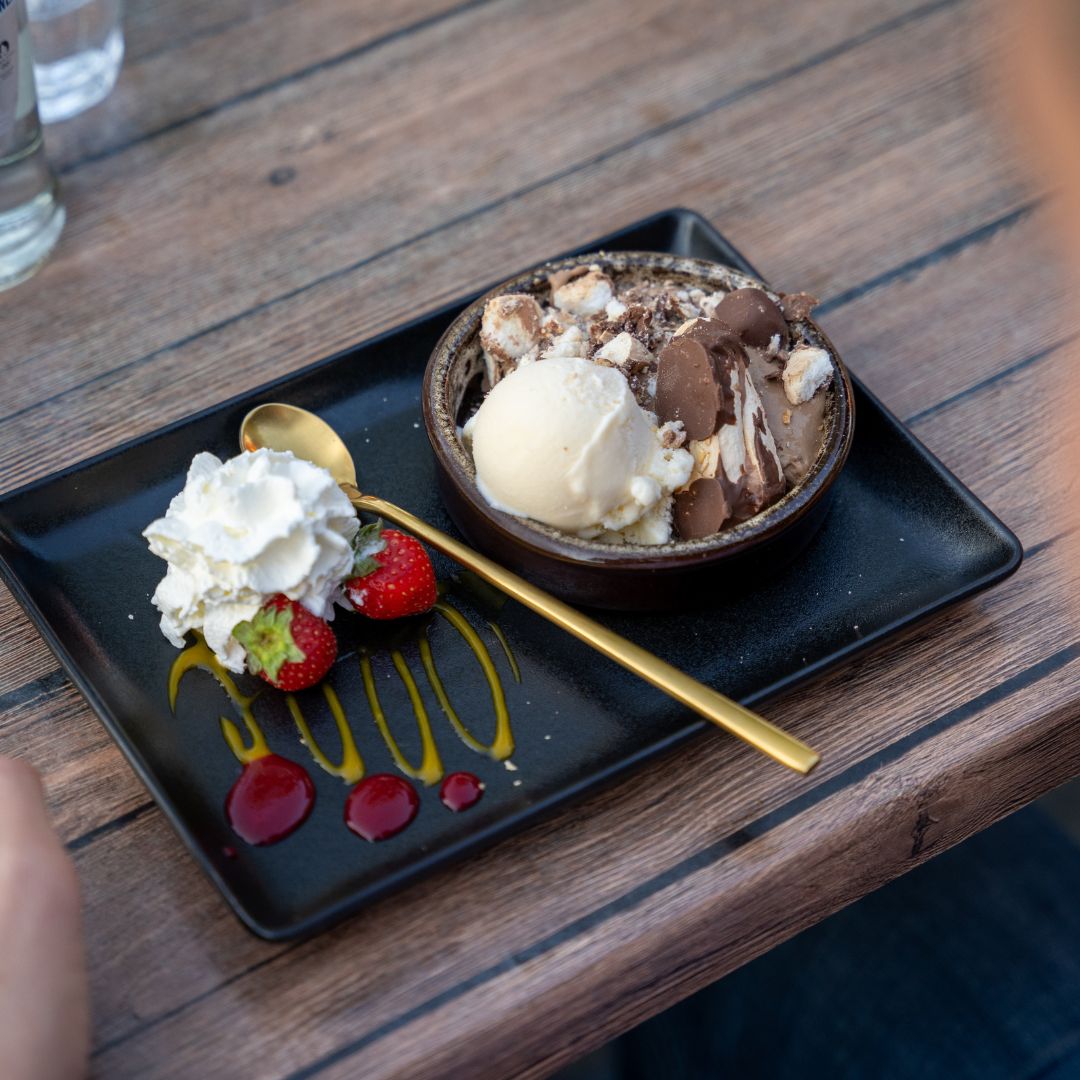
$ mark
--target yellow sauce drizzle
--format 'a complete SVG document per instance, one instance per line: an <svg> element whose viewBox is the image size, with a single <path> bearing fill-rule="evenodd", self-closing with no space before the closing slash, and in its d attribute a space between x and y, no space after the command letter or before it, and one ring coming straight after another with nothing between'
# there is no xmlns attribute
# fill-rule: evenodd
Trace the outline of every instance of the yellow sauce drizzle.
<svg viewBox="0 0 1080 1080"><path fill-rule="evenodd" d="M419 645L422 662L438 701L458 736L474 751L487 754L498 761L511 757L515 746L510 724L510 718L501 681L487 648L470 623L452 606L440 600L434 607L463 637L474 653L488 682L496 715L496 734L490 746L479 742L467 729L455 711L435 666L430 644L425 634L420 640Z"/></svg>
<svg viewBox="0 0 1080 1080"><path fill-rule="evenodd" d="M251 706L258 694L247 696L241 694L230 674L220 663L200 636L195 644L183 650L171 667L168 688L170 707L174 714L181 680L188 672L196 668L206 671L219 683L239 712L251 738L251 745L246 747L243 737L235 723L223 716L219 720L224 738L237 759L245 765L271 752L264 736L253 716Z"/></svg>
<svg viewBox="0 0 1080 1080"><path fill-rule="evenodd" d="M376 689L370 657L365 653L360 653L360 664L366 696L376 724L395 762L401 771L427 785L431 785L439 781L445 773L431 727L429 718L416 683L400 650L393 649L391 655L394 665L404 684L412 705L421 738L422 756L420 764L416 767L407 760L391 732Z"/></svg>
<svg viewBox="0 0 1080 1080"><path fill-rule="evenodd" d="M436 667L426 632L419 640L420 658L440 707L463 742L473 750L501 761L511 757L515 747L503 685L488 649L474 628L456 608L440 599L434 609L459 632L476 657L489 686L496 717L496 733L489 745L476 739L457 715ZM195 643L182 651L171 667L168 689L170 706L174 713L181 681L190 670L198 668L211 674L230 698L251 737L248 746L237 724L225 717L220 717L221 732L234 755L243 765L271 753L264 735L255 720L251 707L259 692L246 697L200 636ZM359 657L366 696L378 730L401 772L429 786L441 780L445 771L419 687L400 650L394 649L389 654L409 697L420 734L423 755L418 766L407 760L391 731L377 692L370 657L364 652ZM333 764L316 742L295 695L286 694L286 704L303 742L315 761L322 769L352 785L364 777L366 769L344 710L333 688L324 683L321 688L337 727L342 749L341 763ZM488 622L506 656L515 680L521 682L521 671L505 636L498 624Z"/></svg>
<svg viewBox="0 0 1080 1080"><path fill-rule="evenodd" d="M260 729L256 725L249 711L245 710L241 715L252 738L252 742L250 747L244 745L243 737L235 723L224 716L219 716L219 722L223 736L231 750L241 764L246 765L259 758L268 756L271 752Z"/></svg>
<svg viewBox="0 0 1080 1080"><path fill-rule="evenodd" d="M493 621L489 621L488 624L499 642L505 654L511 669L515 682L520 684L522 680L519 666L515 656L504 633L499 625Z"/></svg>
<svg viewBox="0 0 1080 1080"><path fill-rule="evenodd" d="M317 744L303 715L296 696L290 693L286 695L286 705L300 733L301 740L319 766L332 775L339 777L351 786L365 776L365 767L343 708L333 688L323 682L321 689L337 726L342 749L342 759L339 765L334 765Z"/></svg>

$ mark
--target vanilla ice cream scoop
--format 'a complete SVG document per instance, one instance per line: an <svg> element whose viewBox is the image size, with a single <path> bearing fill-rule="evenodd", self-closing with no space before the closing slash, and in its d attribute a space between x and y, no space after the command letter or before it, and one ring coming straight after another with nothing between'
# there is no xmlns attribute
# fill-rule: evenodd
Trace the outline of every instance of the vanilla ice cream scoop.
<svg viewBox="0 0 1080 1080"><path fill-rule="evenodd" d="M665 515L667 529L647 529L650 542L659 543L670 538L670 495L689 479L694 460L686 450L663 446L658 429L636 401L623 375L614 368L599 366L581 358L555 357L516 369L493 388L464 429L466 440L470 442L480 493L495 508L583 536L595 536L631 527L647 515Z"/></svg>
<svg viewBox="0 0 1080 1080"><path fill-rule="evenodd" d="M166 560L169 566L152 599L161 614L161 631L170 642L181 648L188 630L199 630L224 667L243 672L246 653L231 631L238 623L252 618L267 599L280 592L322 618L332 618L334 601L342 598L341 583L353 566L352 541L359 527L354 508L327 471L288 452L259 449L223 462L211 453L200 453L192 460L184 489L171 501L165 516L151 523L144 532L152 552Z"/></svg>

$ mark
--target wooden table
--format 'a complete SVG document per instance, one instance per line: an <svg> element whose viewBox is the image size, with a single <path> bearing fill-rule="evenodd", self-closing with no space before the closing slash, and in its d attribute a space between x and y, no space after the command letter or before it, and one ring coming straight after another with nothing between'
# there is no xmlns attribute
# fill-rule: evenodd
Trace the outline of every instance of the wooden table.
<svg viewBox="0 0 1080 1080"><path fill-rule="evenodd" d="M56 257L32 283L0 298L0 485L4 491L282 374L551 254L671 204L691 205L716 222L776 285L826 297L822 320L850 365L1023 538L1028 560L1011 581L768 708L769 715L825 753L811 779L799 780L728 738L712 735L671 755L662 799L623 783L303 944L269 946L239 928L7 593L0 594L0 751L25 756L44 772L53 813L84 881L99 1076L539 1076L585 1052L1079 772L1080 652L1065 603L1068 576L1054 500L1072 481L1051 476L1046 410L1075 333L1034 200L983 105L987 9L973 0L752 0L666 4L621 0L379 0L131 0L126 69L106 105L49 133L48 150L62 173L70 220Z"/></svg>

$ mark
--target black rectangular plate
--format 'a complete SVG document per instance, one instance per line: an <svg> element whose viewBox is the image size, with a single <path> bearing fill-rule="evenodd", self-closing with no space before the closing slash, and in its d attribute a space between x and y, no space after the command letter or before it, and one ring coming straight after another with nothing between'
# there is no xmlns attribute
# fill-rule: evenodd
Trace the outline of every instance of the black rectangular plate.
<svg viewBox="0 0 1080 1080"><path fill-rule="evenodd" d="M264 938L283 939L318 931L380 895L528 823L539 814L706 727L653 689L512 602L497 615L522 670L517 684L486 622L493 613L460 589L454 601L481 632L503 677L513 721L516 772L467 748L454 734L429 690L413 642L402 650L424 693L447 770L472 770L487 785L483 801L466 813L452 814L440 804L436 788L422 788L418 819L394 839L369 845L346 830L342 818L347 787L312 763L276 693L264 693L254 708L274 750L307 766L318 791L313 815L297 832L276 845L258 848L240 843L225 822L222 802L240 770L217 725L229 702L208 675L193 673L183 682L176 716L169 709L165 683L176 652L161 636L149 598L165 566L148 552L140 533L182 486L191 456L201 450L233 455L240 419L256 403L280 399L318 411L343 435L357 460L362 488L385 495L448 532L455 532L435 494L434 468L421 418L420 379L433 344L469 299L0 499L0 573L196 858L246 925ZM659 616L601 615L603 621L706 682L749 704L792 687L912 623L1004 578L1018 567L1023 553L1016 538L856 381L857 434L825 523L797 564L721 610ZM673 209L580 248L663 250L723 261L752 273L752 268L708 223L692 212ZM462 639L441 619L431 625L431 644L453 705L487 739L494 724L488 687ZM370 772L395 770L372 720L353 651L359 618L343 614L337 624L346 646L332 676ZM416 751L415 720L386 650L374 655L376 684L404 750ZM305 713L331 759L337 754L335 727L317 690L303 699ZM439 576L449 579L455 569L440 560Z"/></svg>

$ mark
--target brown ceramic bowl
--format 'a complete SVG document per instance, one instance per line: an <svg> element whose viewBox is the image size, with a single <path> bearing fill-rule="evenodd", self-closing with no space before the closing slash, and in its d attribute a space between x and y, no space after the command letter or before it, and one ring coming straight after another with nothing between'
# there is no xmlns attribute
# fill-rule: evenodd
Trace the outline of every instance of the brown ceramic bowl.
<svg viewBox="0 0 1080 1080"><path fill-rule="evenodd" d="M793 339L827 348L835 367L820 451L804 479L780 500L753 518L704 539L675 541L656 547L605 543L577 538L536 522L492 509L476 488L474 466L457 432L471 401L478 400L483 364L479 342L480 321L486 299L504 293L544 293L551 272L585 263L597 263L615 278L627 273L671 279L713 291L765 284L729 267L701 259L649 252L617 252L558 259L504 282L467 307L443 334L427 365L423 390L424 419L435 456L440 493L453 520L472 545L545 589L575 603L611 609L658 610L715 603L753 582L755 569L767 572L799 554L823 520L830 490L847 457L853 436L854 406L851 382L829 339L811 319L793 325Z"/></svg>

